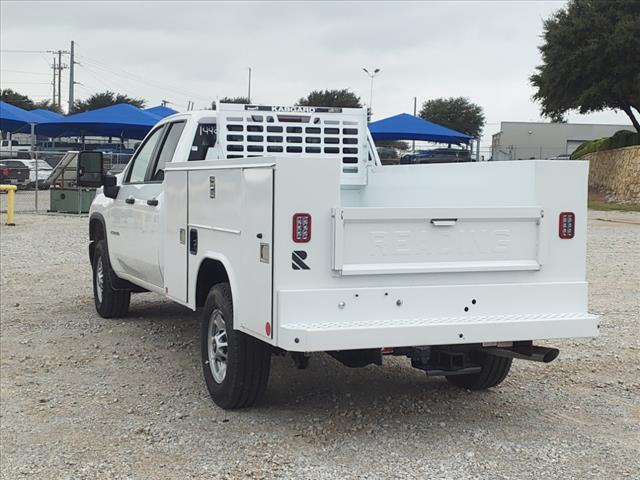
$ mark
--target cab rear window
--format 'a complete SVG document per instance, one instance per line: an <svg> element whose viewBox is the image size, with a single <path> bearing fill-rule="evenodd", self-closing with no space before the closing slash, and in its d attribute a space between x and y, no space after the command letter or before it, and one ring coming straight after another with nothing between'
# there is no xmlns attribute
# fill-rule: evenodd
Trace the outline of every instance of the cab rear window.
<svg viewBox="0 0 640 480"><path fill-rule="evenodd" d="M217 132L216 123L202 123L204 124L199 124L195 134L188 160L191 161L197 161L205 159L209 148L213 148L216 144Z"/></svg>

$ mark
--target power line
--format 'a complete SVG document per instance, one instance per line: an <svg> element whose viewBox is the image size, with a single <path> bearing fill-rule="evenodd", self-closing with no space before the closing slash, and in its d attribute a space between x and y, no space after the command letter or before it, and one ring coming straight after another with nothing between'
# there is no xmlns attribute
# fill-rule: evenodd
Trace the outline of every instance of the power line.
<svg viewBox="0 0 640 480"><path fill-rule="evenodd" d="M3 79L2 84L8 84L6 83L13 84L17 84L21 85L23 84L27 84L36 85L34 84L43 85L50 85L50 82L35 82L15 81L4 81Z"/></svg>
<svg viewBox="0 0 640 480"><path fill-rule="evenodd" d="M47 51L39 50L22 50L4 49L0 49L0 53L47 53Z"/></svg>
<svg viewBox="0 0 640 480"><path fill-rule="evenodd" d="M49 73L38 72L26 71L16 70L2 69L1 72L14 73L26 74L33 75L44 75L49 76Z"/></svg>
<svg viewBox="0 0 640 480"><path fill-rule="evenodd" d="M190 96L204 100L209 100L209 98L180 88L169 84L160 84L152 82L147 79L118 67L116 67L84 55L77 54L85 63L87 62L94 67L104 71L107 73L132 81L136 81L139 83L145 84L160 90L174 93L178 93L181 95ZM116 70L117 70L123 73L117 73Z"/></svg>
<svg viewBox="0 0 640 480"><path fill-rule="evenodd" d="M101 78L98 72L94 71L85 64L79 64L86 73L87 73L92 77L105 88L108 90L116 89L119 90L123 90L125 91L129 89L123 86L123 85L112 80L109 82L112 84L109 84Z"/></svg>

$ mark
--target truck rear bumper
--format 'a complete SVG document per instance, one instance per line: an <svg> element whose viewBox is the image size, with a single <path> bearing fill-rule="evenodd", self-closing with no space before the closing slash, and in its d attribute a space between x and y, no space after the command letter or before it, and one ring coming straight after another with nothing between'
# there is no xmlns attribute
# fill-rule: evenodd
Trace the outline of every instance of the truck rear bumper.
<svg viewBox="0 0 640 480"><path fill-rule="evenodd" d="M598 336L598 317L586 312L586 282L545 284L428 286L391 288L344 289L279 291L276 324L277 333L276 342L279 347L291 351L318 351L426 345L443 345Z"/></svg>

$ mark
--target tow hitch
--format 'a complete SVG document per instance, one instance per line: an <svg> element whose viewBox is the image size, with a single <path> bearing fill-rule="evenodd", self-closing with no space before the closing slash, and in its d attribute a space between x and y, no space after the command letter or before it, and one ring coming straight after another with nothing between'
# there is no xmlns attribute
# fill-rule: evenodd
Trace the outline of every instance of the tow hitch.
<svg viewBox="0 0 640 480"><path fill-rule="evenodd" d="M406 356L411 360L412 367L426 371L427 376L441 376L462 375L478 373L482 370L480 354L488 354L503 357L547 363L552 361L559 356L559 349L532 345L532 342L514 342L510 347L498 347L477 345L433 346L423 346L388 349L382 351L386 354Z"/></svg>
<svg viewBox="0 0 640 480"><path fill-rule="evenodd" d="M481 371L480 365L476 364L471 361L470 352L452 350L446 347L438 347L421 346L412 348L409 356L412 366L425 371L428 376L437 376L460 375L478 373Z"/></svg>

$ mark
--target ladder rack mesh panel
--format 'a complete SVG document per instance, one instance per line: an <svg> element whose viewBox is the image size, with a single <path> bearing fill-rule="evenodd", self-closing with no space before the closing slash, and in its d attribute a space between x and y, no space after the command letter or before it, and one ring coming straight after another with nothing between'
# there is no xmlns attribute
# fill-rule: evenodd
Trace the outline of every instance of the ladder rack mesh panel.
<svg viewBox="0 0 640 480"><path fill-rule="evenodd" d="M366 183L366 167L369 157L369 148L367 136L367 118L365 109L316 108L312 107L292 108L297 111L279 111L280 107L223 104L219 105L218 123L218 134L219 142L226 158L237 158L271 156L339 156L342 161L342 184L361 185Z"/></svg>

